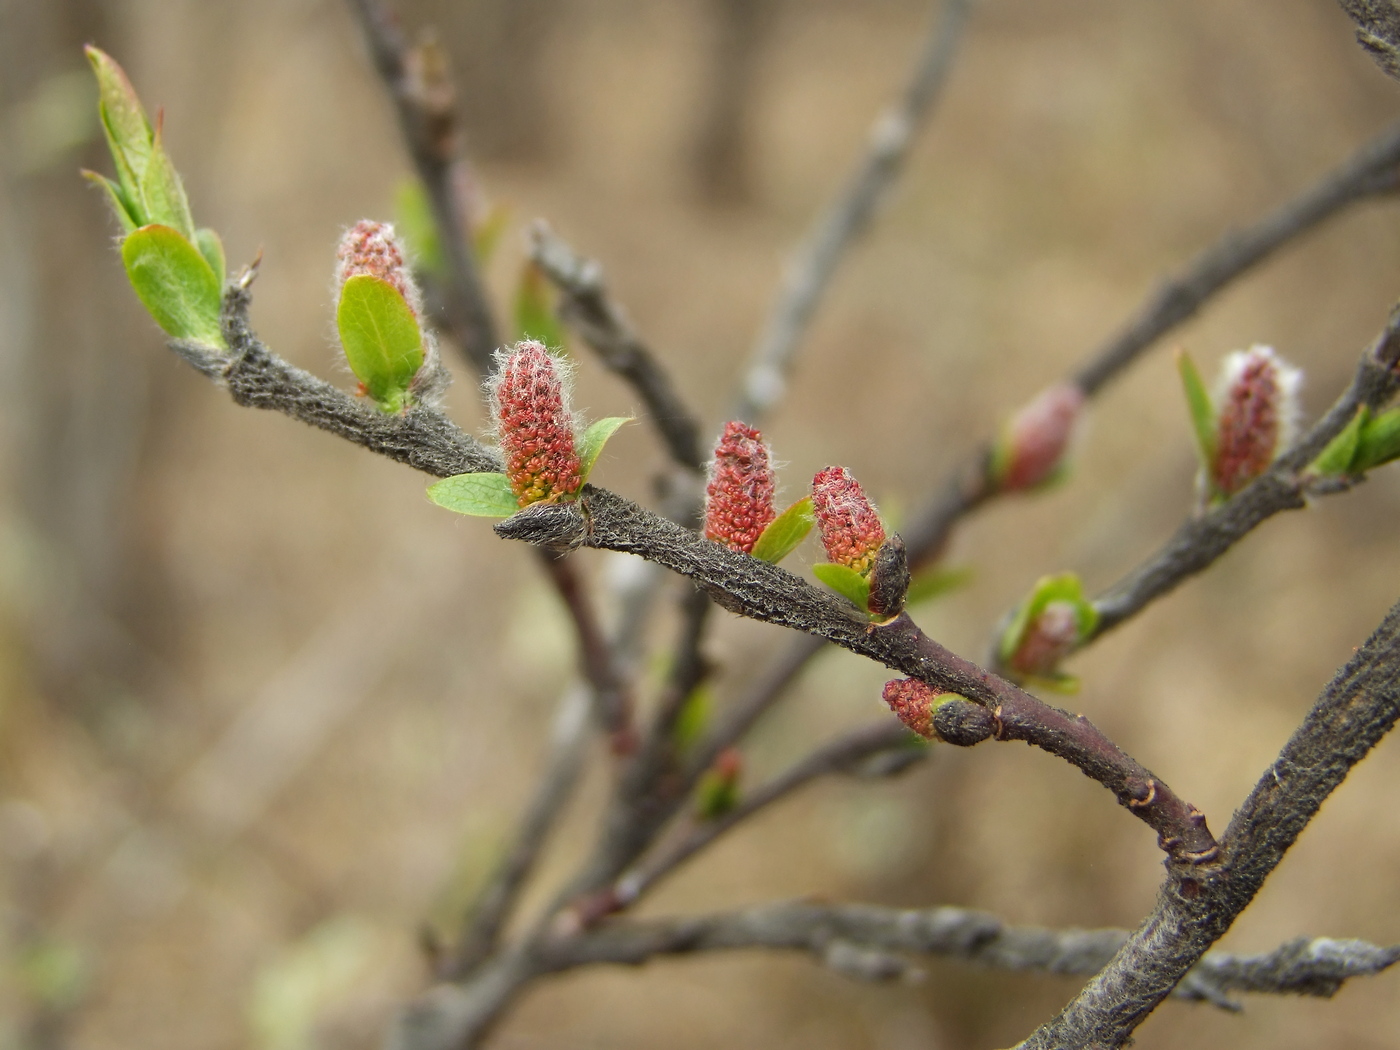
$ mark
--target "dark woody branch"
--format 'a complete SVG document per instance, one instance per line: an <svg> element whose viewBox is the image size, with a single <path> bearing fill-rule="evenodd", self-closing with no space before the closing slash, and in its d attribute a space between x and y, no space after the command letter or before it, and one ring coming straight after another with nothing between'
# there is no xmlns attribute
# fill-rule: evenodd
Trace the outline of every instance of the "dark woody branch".
<svg viewBox="0 0 1400 1050"><path fill-rule="evenodd" d="M1087 721L1049 706L1010 683L957 656L924 635L906 613L875 626L836 596L816 589L778 567L735 552L607 491L588 486L576 503L537 504L496 525L497 533L557 551L587 546L639 554L697 582L719 604L742 615L817 635L982 706L983 719L965 711L972 724L959 742L973 743L989 737L1025 740L1065 759L1110 789L1125 806L1159 832L1161 845L1175 861L1198 865L1214 857L1215 844L1201 814L1115 746ZM498 468L496 457L433 409L420 407L400 416L385 416L272 355L251 332L246 319L248 274L229 290L224 334L233 350L220 369L203 359L202 369L221 378L238 404L274 409L438 476Z"/></svg>
<svg viewBox="0 0 1400 1050"><path fill-rule="evenodd" d="M816 635L967 700L947 705L968 721L952 742L971 744L988 738L1024 740L1067 760L1112 791L1122 804L1159 832L1159 842L1175 862L1194 865L1212 861L1217 848L1201 814L1104 737L1090 722L1052 707L932 641L904 613L882 624L873 624L837 596L815 589L782 569L728 549L605 490L587 486L578 503L532 506L496 525L496 533L556 550L585 546L637 554L689 578L708 591L717 604L741 615Z"/></svg>
<svg viewBox="0 0 1400 1050"><path fill-rule="evenodd" d="M631 384L645 403L648 414L674 461L689 470L702 473L707 463L697 419L681 398L669 376L637 334L620 306L608 296L599 263L580 257L542 221L535 222L530 229L530 256L564 296L559 308L560 316L592 347L605 367Z"/></svg>
<svg viewBox="0 0 1400 1050"><path fill-rule="evenodd" d="M906 979L918 973L910 955L952 958L999 970L1085 976L1099 973L1130 936L1122 929L1051 929L1006 924L992 914L954 907L910 910L864 904L827 904L809 901L790 901L707 915L609 922L578 936L544 944L540 953L540 965L549 972L596 964L641 965L658 956L758 948L805 951L847 976L870 980ZM1240 1010L1228 993L1245 992L1332 997L1349 978L1379 974L1400 960L1400 945L1383 947L1356 940L1301 937L1267 953L1244 956L1212 951L1198 961L1172 993L1178 998L1210 1002L1225 1009Z"/></svg>
<svg viewBox="0 0 1400 1050"><path fill-rule="evenodd" d="M1180 869L1168 877L1154 910L1109 963L1058 1016L1020 1044L1024 1050L1101 1050L1126 1046L1137 1026L1171 991L1251 901L1329 795L1400 719L1400 607L1398 603L1352 659L1335 675L1301 725L1234 816L1222 840L1222 861L1207 871L1194 873Z"/></svg>

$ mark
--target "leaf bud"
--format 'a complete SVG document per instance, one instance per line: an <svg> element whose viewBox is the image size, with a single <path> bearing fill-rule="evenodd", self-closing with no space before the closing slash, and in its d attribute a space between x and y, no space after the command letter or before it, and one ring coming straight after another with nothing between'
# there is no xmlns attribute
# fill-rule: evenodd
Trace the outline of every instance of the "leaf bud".
<svg viewBox="0 0 1400 1050"><path fill-rule="evenodd" d="M998 490L1006 492L1031 490L1055 481L1061 474L1066 454L1086 403L1086 396L1077 384L1066 382L1049 387L1024 406L1010 419L992 454L990 474Z"/></svg>

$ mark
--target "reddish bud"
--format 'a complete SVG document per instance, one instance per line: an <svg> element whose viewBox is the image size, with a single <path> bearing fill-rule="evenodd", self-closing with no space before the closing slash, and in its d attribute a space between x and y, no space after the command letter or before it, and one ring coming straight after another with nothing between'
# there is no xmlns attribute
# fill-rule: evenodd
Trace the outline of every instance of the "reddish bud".
<svg viewBox="0 0 1400 1050"><path fill-rule="evenodd" d="M380 278L393 287L401 294L420 323L422 318L422 306L421 295L405 258L405 254L391 224L365 219L354 224L343 236L337 251L337 287L341 286L351 277L365 274Z"/></svg>
<svg viewBox="0 0 1400 1050"><path fill-rule="evenodd" d="M739 801L739 786L744 764L743 755L737 748L729 747L720 752L711 768L705 773L697 787L696 799L698 816L705 820L718 819L733 810Z"/></svg>
<svg viewBox="0 0 1400 1050"><path fill-rule="evenodd" d="M843 467L833 466L822 469L814 478L812 492L813 508L820 533L829 561L844 565L862 575L870 573L877 552L886 539L885 531L877 513L852 475Z"/></svg>
<svg viewBox="0 0 1400 1050"><path fill-rule="evenodd" d="M1051 677L1057 674L1059 663L1074 650L1080 639L1079 613L1072 601L1050 601L1026 628L1016 648L1007 661L1010 668L1020 674Z"/></svg>
<svg viewBox="0 0 1400 1050"><path fill-rule="evenodd" d="M727 424L716 447L706 494L704 535L739 552L750 553L762 532L775 518L774 497L775 485L769 450L763 442L759 431L741 422L733 421Z"/></svg>
<svg viewBox="0 0 1400 1050"><path fill-rule="evenodd" d="M1209 484L1213 492L1226 496L1234 494L1264 472L1291 439L1297 416L1297 392L1301 382L1301 372L1282 361L1270 347L1256 346L1247 351L1236 351L1226 357L1216 398L1217 421L1214 459L1210 466Z"/></svg>
<svg viewBox="0 0 1400 1050"><path fill-rule="evenodd" d="M994 455L993 472L1002 491L1019 491L1034 488L1052 479L1063 459L1086 401L1083 391L1074 383L1061 383L1046 389L1019 410L1009 422Z"/></svg>
<svg viewBox="0 0 1400 1050"><path fill-rule="evenodd" d="M501 449L506 458L505 473L521 507L542 501L555 501L575 495L581 486L581 463L575 447L573 423L556 361L540 342L522 341L508 352L498 352L499 371L490 385L493 413Z"/></svg>
<svg viewBox="0 0 1400 1050"><path fill-rule="evenodd" d="M892 680L886 683L883 690L883 699L903 724L920 736L932 739L934 735L932 716L937 699L943 695L922 681L908 678Z"/></svg>

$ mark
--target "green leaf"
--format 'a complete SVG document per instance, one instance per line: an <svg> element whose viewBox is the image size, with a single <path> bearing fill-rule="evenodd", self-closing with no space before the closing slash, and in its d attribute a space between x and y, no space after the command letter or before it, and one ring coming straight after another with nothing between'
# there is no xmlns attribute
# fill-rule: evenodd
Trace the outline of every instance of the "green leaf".
<svg viewBox="0 0 1400 1050"><path fill-rule="evenodd" d="M1175 356L1190 414L1198 451L1202 465L1208 469L1214 461L1216 436L1216 413L1204 383L1190 356L1183 350L1179 350Z"/></svg>
<svg viewBox="0 0 1400 1050"><path fill-rule="evenodd" d="M1359 474L1400 457L1400 409L1393 409L1366 420L1361 429L1356 454L1351 467L1352 472Z"/></svg>
<svg viewBox="0 0 1400 1050"><path fill-rule="evenodd" d="M366 273L348 278L342 287L336 317L341 343L351 370L364 386L369 396L386 412L399 412L405 407L409 385L423 363L422 334L413 312L400 292L381 278Z"/></svg>
<svg viewBox="0 0 1400 1050"><path fill-rule="evenodd" d="M104 190L109 204L125 233L132 233L139 225L137 220L126 200L120 186L111 180L93 171L83 170L81 173L83 177Z"/></svg>
<svg viewBox="0 0 1400 1050"><path fill-rule="evenodd" d="M934 599L966 585L972 581L976 571L970 566L954 568L946 568L936 567L917 574L912 579L905 601L907 606Z"/></svg>
<svg viewBox="0 0 1400 1050"><path fill-rule="evenodd" d="M446 263L431 206L421 182L410 177L399 184L395 197L395 226L407 245L415 266L422 271L439 278L445 273Z"/></svg>
<svg viewBox="0 0 1400 1050"><path fill-rule="evenodd" d="M1370 410L1363 404L1346 427L1334 438L1312 463L1311 469L1318 474L1328 476L1342 475L1352 473L1363 429L1370 417Z"/></svg>
<svg viewBox="0 0 1400 1050"><path fill-rule="evenodd" d="M554 313L552 291L542 270L532 261L527 261L522 269L513 306L518 340L535 339L552 348L562 348L564 344L564 333Z"/></svg>
<svg viewBox="0 0 1400 1050"><path fill-rule="evenodd" d="M161 135L158 129L151 153L139 180L139 196L145 222L170 226L192 243L195 239L195 231L188 201L180 178L161 143Z"/></svg>
<svg viewBox="0 0 1400 1050"><path fill-rule="evenodd" d="M587 481L605 444L620 427L627 422L632 421L632 417L608 417L599 420L590 425L579 439L576 450L581 463L580 474L583 483Z"/></svg>
<svg viewBox="0 0 1400 1050"><path fill-rule="evenodd" d="M194 246L174 229L160 225L148 225L135 230L124 239L121 250L127 274L139 298L162 329L172 336L190 339L216 347L225 346L219 324L222 288L210 265Z"/></svg>
<svg viewBox="0 0 1400 1050"><path fill-rule="evenodd" d="M428 497L435 504L460 514L487 517L510 517L521 509L518 500L511 490L507 476L501 473L473 473L453 476L434 483L427 490Z"/></svg>
<svg viewBox="0 0 1400 1050"><path fill-rule="evenodd" d="M129 206L136 206L140 198L139 186L152 150L153 132L137 95L121 67L105 53L89 45L85 52L93 68L99 87L99 114L124 196ZM139 226L146 224L146 216L132 214Z"/></svg>
<svg viewBox="0 0 1400 1050"><path fill-rule="evenodd" d="M817 578L828 587L845 597L863 612L868 611L869 581L851 568L837 563L818 563L813 566L813 571Z"/></svg>
<svg viewBox="0 0 1400 1050"><path fill-rule="evenodd" d="M751 553L755 558L774 564L778 563L800 544L814 526L815 518L811 497L804 497L795 502L775 518L758 537Z"/></svg>
<svg viewBox="0 0 1400 1050"><path fill-rule="evenodd" d="M1028 627L1052 601L1069 602L1075 609L1078 634L1081 641L1091 637L1098 624L1099 614L1096 608L1084 598L1082 584L1076 573L1068 572L1039 579L1029 597L1021 606L1002 635L999 647L999 658L1004 664L1016 652Z"/></svg>
<svg viewBox="0 0 1400 1050"><path fill-rule="evenodd" d="M200 228L195 231L195 244L201 254L211 266L219 282L221 290L226 280L226 267L224 250L221 239L215 230L208 228Z"/></svg>

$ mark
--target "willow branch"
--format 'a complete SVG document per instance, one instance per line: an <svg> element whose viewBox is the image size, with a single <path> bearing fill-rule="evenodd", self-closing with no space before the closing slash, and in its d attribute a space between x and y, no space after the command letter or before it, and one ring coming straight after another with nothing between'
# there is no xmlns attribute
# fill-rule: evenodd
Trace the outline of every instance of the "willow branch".
<svg viewBox="0 0 1400 1050"><path fill-rule="evenodd" d="M377 70L394 103L405 145L430 203L447 271L444 286L444 312L453 338L481 377L490 373L497 337L488 298L481 283L469 238L471 223L462 188L470 179L460 152L452 88L441 53L433 46L410 49L393 15L377 0L350 0L350 5L360 25Z"/></svg>
<svg viewBox="0 0 1400 1050"><path fill-rule="evenodd" d="M706 468L706 455L701 444L699 421L677 392L670 377L638 335L621 307L608 296L600 264L580 257L543 222L535 222L530 229L530 256L564 296L559 308L560 316L592 347L605 367L631 384L646 406L648 417L675 463L697 474Z"/></svg>
<svg viewBox="0 0 1400 1050"><path fill-rule="evenodd" d="M1153 911L1109 963L1060 1014L1020 1045L1027 1050L1096 1050L1125 1046L1138 1026L1243 911L1330 794L1400 719L1400 607L1398 603L1352 659L1340 670L1234 816L1222 840L1222 862L1197 873L1181 869L1171 872Z"/></svg>
<svg viewBox="0 0 1400 1050"><path fill-rule="evenodd" d="M1396 308L1383 331L1363 355L1351 384L1323 417L1296 444L1244 490L1204 515L1188 520L1160 550L1094 602L1100 617L1094 638L1114 628L1192 576L1199 574L1261 523L1279 512L1305 507L1307 495L1318 488L1305 469L1350 422L1360 407L1380 408L1400 387L1400 374L1395 370L1400 357L1400 308Z"/></svg>
<svg viewBox="0 0 1400 1050"><path fill-rule="evenodd" d="M613 921L580 936L549 944L542 950L542 966L552 973L590 964L641 965L658 956L749 949L803 950L842 974L871 981L907 978L918 973L908 955L950 958L997 970L1090 977L1102 970L1130 937L1121 929L1061 930L1009 925L989 913L951 907L911 910L864 904L827 904L793 901L693 917ZM1300 937L1270 952L1251 956L1212 951L1199 960L1173 992L1177 997L1237 1010L1227 993L1242 992L1332 997L1350 978L1380 974L1400 960L1400 945L1383 947L1357 940Z"/></svg>
<svg viewBox="0 0 1400 1050"><path fill-rule="evenodd" d="M1356 34L1360 45L1369 52L1380 67L1391 77L1400 79L1400 6L1392 0L1340 0L1342 7L1357 25Z"/></svg>
<svg viewBox="0 0 1400 1050"><path fill-rule="evenodd" d="M886 198L905 161L919 126L926 120L946 80L971 6L971 0L947 0L918 58L900 100L876 120L866 152L835 199L817 219L787 264L781 289L754 348L732 417L756 423L783 394L794 351L847 248L866 231L880 203Z"/></svg>
<svg viewBox="0 0 1400 1050"><path fill-rule="evenodd" d="M959 657L927 637L905 613L877 626L835 595L814 588L785 570L726 548L607 491L586 486L578 502L569 504L535 505L495 525L497 534L557 550L585 546L639 554L697 582L720 605L737 614L814 634L927 683L939 691L958 694L975 703L948 704L971 723L953 737L939 730L950 741L969 745L989 738L1026 740L1066 760L1111 790L1124 806L1159 832L1159 842L1176 863L1209 863L1217 848L1201 814L1104 737L1088 720L1053 708L1008 682Z"/></svg>

